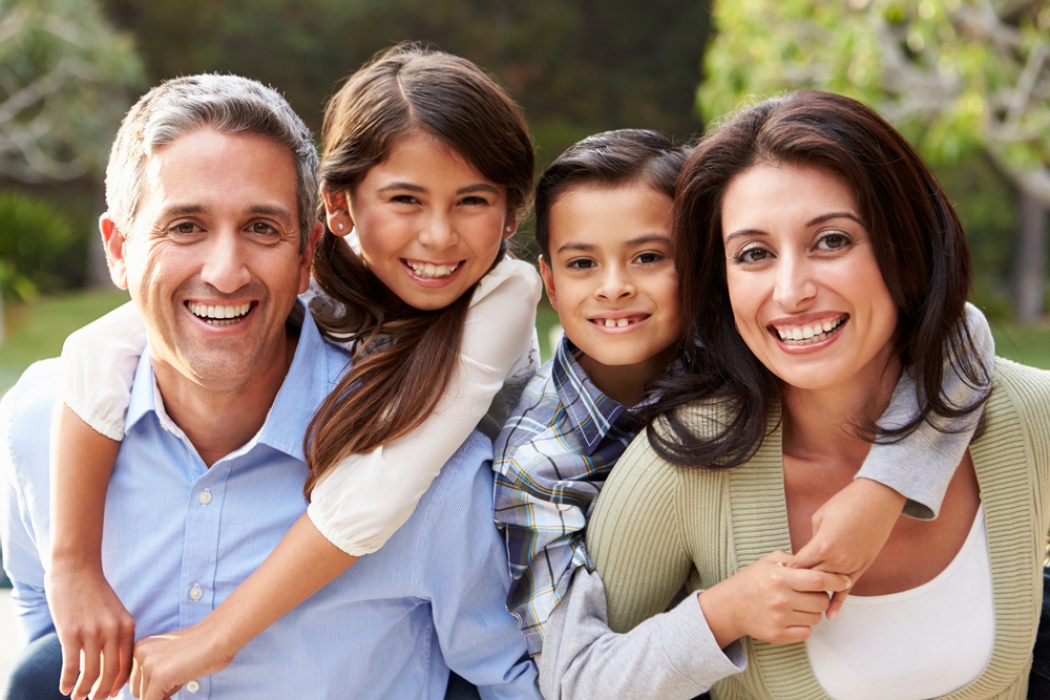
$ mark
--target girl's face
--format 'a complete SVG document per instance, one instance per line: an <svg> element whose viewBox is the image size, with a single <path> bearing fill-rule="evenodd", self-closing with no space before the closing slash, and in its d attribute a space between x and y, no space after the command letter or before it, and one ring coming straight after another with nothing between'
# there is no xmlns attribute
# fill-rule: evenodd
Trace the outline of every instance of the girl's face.
<svg viewBox="0 0 1050 700"><path fill-rule="evenodd" d="M722 230L727 259L726 279L737 329L751 350L766 367L790 387L815 390L839 386L855 380L877 381L893 355L893 342L898 312L877 265L869 233L862 221L851 188L840 179L821 170L786 164L755 165L734 178L725 191L722 214Z"/></svg>
<svg viewBox="0 0 1050 700"><path fill-rule="evenodd" d="M324 192L330 230L338 234L356 228L363 260L386 287L408 305L421 310L437 310L451 305L490 269L503 239L512 235L517 224L509 217L506 188L487 179L457 152L426 133L416 131L397 139L385 160L371 168L360 183L349 193Z"/></svg>

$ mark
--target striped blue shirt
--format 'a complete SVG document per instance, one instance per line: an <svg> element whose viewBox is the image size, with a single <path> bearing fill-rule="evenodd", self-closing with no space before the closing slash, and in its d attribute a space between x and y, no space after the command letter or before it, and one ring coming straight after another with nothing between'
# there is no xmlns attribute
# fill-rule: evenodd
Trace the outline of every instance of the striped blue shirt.
<svg viewBox="0 0 1050 700"><path fill-rule="evenodd" d="M592 568L584 543L586 524L609 471L642 427L630 411L596 387L576 360L577 350L564 335L553 359L544 365L524 390L523 395L495 444L495 519L504 533L513 582L506 606L518 619L532 655L542 652L544 626L551 612L567 591L573 570L583 565Z"/></svg>
<svg viewBox="0 0 1050 700"><path fill-rule="evenodd" d="M503 606L509 584L503 546L492 521L491 445L475 432L444 467L409 519L379 552L362 557L354 567L247 644L226 670L200 680L197 692L180 691L178 698L444 698L450 668L478 686L485 698L539 698L534 669L515 621ZM302 487L307 473L301 441L311 416L347 366L348 355L323 341L307 313L289 373L260 432L249 443L207 468L189 441L164 413L147 352L140 363L134 384L123 441L108 491L103 546L105 574L135 620L137 639L179 629L200 621L261 563L305 509ZM0 404L0 469L5 475L2 519L4 564L14 584L13 601L23 636L29 641L53 630L43 586L48 547L48 428L56 387L56 362L47 361L33 365Z"/></svg>

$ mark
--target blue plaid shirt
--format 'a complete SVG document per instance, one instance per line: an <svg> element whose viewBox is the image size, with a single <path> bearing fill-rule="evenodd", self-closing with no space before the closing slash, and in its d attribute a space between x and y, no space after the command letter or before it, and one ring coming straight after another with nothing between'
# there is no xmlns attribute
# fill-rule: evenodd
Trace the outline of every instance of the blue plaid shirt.
<svg viewBox="0 0 1050 700"><path fill-rule="evenodd" d="M593 568L584 545L584 530L609 471L642 427L629 409L604 394L594 385L576 360L577 348L564 336L553 360L545 364L526 387L520 401L495 442L495 519L505 536L512 582L506 607L518 618L531 655L542 652L545 622L567 590L573 570L584 565Z"/></svg>

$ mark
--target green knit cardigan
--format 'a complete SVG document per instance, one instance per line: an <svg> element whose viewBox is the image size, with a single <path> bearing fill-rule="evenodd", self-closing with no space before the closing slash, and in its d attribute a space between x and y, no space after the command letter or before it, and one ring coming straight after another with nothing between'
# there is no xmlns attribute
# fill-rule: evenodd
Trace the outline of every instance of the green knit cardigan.
<svg viewBox="0 0 1050 700"><path fill-rule="evenodd" d="M678 468L658 458L641 434L617 464L600 498L588 530L588 547L607 590L610 626L621 633L663 610L685 582L692 590L711 586L774 550L791 551L784 492L781 436L778 415L771 416L771 432L751 461L730 471ZM1050 513L1050 373L997 359L993 393L986 406L984 432L970 447L984 506L992 573L996 631L991 660L979 678L945 698L1024 700L1042 597L1042 572ZM711 691L715 700L830 700L813 674L804 643L773 645L745 637L742 641L749 661L746 671L718 682ZM696 409L689 417L698 430L710 425L711 410Z"/></svg>

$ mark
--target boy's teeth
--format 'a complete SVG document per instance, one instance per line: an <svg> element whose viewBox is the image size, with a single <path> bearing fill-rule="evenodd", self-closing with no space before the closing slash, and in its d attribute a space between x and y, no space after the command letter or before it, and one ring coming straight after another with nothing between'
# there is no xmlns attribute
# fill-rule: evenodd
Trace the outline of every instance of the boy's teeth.
<svg viewBox="0 0 1050 700"><path fill-rule="evenodd" d="M437 265L430 263L421 263L410 261L406 261L409 267L418 275L428 277L441 277L448 276L458 268L458 263L453 264Z"/></svg>
<svg viewBox="0 0 1050 700"><path fill-rule="evenodd" d="M194 302L187 302L188 309L196 316L203 319L209 319L213 324L222 325L228 325L235 322L234 320L227 321L227 319L236 319L248 313L252 304L248 303L237 305L207 305Z"/></svg>

